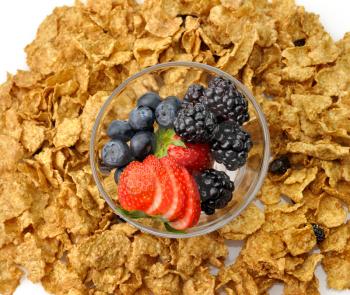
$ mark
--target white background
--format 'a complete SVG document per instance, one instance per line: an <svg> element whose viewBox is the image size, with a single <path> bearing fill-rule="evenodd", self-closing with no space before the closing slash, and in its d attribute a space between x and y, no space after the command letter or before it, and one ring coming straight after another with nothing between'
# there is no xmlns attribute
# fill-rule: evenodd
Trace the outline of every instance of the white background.
<svg viewBox="0 0 350 295"><path fill-rule="evenodd" d="M15 73L17 69L26 69L24 49L25 45L31 42L35 36L37 28L48 13L49 15L55 6L71 5L75 2L72 0L10 0L6 1L0 0L0 84L6 80L6 72ZM305 6L307 10L320 14L321 20L324 25L335 40L341 39L345 32L350 31L350 19L349 15L350 7L350 1L344 0L296 0L297 3ZM46 293L40 285L35 285L24 279L15 293L17 295L42 295ZM339 292L326 289L325 275L319 266L317 270L317 275L320 281L321 295L341 295L350 294L350 291ZM238 253L240 243L235 242L230 244L230 260L232 261ZM282 286L277 286L272 289L270 295L277 295L282 294Z"/></svg>

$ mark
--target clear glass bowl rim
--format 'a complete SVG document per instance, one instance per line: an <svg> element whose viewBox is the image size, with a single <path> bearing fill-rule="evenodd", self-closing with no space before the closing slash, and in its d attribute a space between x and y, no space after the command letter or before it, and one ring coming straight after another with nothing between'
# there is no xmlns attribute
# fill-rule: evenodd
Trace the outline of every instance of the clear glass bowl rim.
<svg viewBox="0 0 350 295"><path fill-rule="evenodd" d="M198 236L210 233L222 227L235 218L252 202L262 185L268 170L270 155L270 139L268 125L264 115L258 103L248 89L239 81L227 73L219 69L212 66L196 62L177 61L175 62L170 62L157 64L146 68L128 78L119 85L112 93L104 103L99 111L92 129L89 154L91 168L93 177L100 193L110 207L115 213L127 222L144 232L161 237L168 238L186 238ZM264 145L263 158L257 181L255 186L249 195L244 196L244 201L232 215L228 215L220 221L209 226L198 230L194 232L184 233L175 233L162 231L148 226L145 226L119 213L116 206L104 189L102 184L99 179L95 160L95 142L99 126L105 112L115 97L121 93L129 83L146 74L162 69L174 67L184 67L195 68L206 71L213 72L219 76L222 76L230 80L242 89L247 99L252 103L256 112L262 128Z"/></svg>

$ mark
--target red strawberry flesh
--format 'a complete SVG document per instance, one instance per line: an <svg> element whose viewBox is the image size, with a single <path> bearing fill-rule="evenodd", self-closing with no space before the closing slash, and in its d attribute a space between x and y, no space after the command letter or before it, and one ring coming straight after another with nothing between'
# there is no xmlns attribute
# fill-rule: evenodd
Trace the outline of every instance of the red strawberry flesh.
<svg viewBox="0 0 350 295"><path fill-rule="evenodd" d="M145 212L150 215L160 215L172 222L171 226L178 230L182 230L193 226L198 223L200 212L200 198L197 186L193 178L186 168L176 163L176 161L170 157L166 157L158 159L152 155L145 159L143 163L135 161L129 164L123 172L120 177L118 188L118 196L121 206L128 211L139 210Z"/></svg>
<svg viewBox="0 0 350 295"><path fill-rule="evenodd" d="M178 230L183 230L192 227L197 224L199 219L201 210L200 203L200 197L197 185L194 179L186 169L182 167L183 185L185 186L186 198L183 215L169 224L173 227Z"/></svg>
<svg viewBox="0 0 350 295"><path fill-rule="evenodd" d="M167 209L169 210L162 215L170 221L174 220L180 216L183 213L186 195L183 189L183 185L184 181L182 173L182 167L178 165L175 161L167 157L165 157L159 160L163 166L166 170L170 180L168 184L169 189L171 186L172 194L172 201L171 206Z"/></svg>
<svg viewBox="0 0 350 295"><path fill-rule="evenodd" d="M127 210L139 210L144 211L152 205L154 199L156 188L155 181L156 183L156 175L153 169L149 165L145 165L142 163L135 161L127 166L123 172L120 177L118 188L118 199L122 207Z"/></svg>
<svg viewBox="0 0 350 295"><path fill-rule="evenodd" d="M150 207L145 212L150 215L162 215L167 212L172 203L173 193L172 188L173 187L169 186L170 180L167 171L163 165L161 164L160 160L153 156L149 156L143 161L144 165L148 165L150 168L154 170L156 175L155 184L156 187L153 202Z"/></svg>
<svg viewBox="0 0 350 295"><path fill-rule="evenodd" d="M210 148L208 144L196 144L186 143L186 147L176 146L171 144L168 149L168 156L174 159L178 164L182 165L192 172L193 171L201 171L211 167L212 161L210 154Z"/></svg>

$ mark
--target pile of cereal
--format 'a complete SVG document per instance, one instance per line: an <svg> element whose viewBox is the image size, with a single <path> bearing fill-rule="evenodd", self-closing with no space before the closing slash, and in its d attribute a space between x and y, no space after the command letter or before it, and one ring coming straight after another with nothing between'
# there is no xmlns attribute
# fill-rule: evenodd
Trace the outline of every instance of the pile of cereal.
<svg viewBox="0 0 350 295"><path fill-rule="evenodd" d="M26 49L29 71L19 71L0 87L0 294L13 293L26 269L30 281L41 282L48 292L56 294L186 294L193 295L213 294L223 289L228 294L268 294L268 289L277 282L285 283L284 294L319 294L318 281L314 274L315 266L320 262L326 271L328 287L340 290L350 288L350 230L347 220L350 196L350 33L335 44L316 16L295 5L292 0L149 0L142 6L130 0L90 0L86 5L78 2L72 7L57 8L40 26L36 38ZM239 79L251 89L266 114L270 128L274 162L258 198L265 208L262 212L254 203L238 218L217 232L197 238L173 240L149 236L118 220L101 198L93 181L88 161L89 136L97 112L112 90L122 81L142 68L161 62L176 60L198 61L221 68ZM244 240L244 246L235 262L229 266L225 264L228 254L227 240ZM133 108L133 102L120 100L121 118ZM212 265L220 269L216 277L209 271Z"/></svg>

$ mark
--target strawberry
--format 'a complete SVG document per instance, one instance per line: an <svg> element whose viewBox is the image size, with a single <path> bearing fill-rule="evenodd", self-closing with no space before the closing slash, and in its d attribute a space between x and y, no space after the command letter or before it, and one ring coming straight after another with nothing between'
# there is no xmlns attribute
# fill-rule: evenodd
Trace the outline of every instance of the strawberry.
<svg viewBox="0 0 350 295"><path fill-rule="evenodd" d="M170 178L165 167L161 163L159 159L152 155L150 155L145 159L143 163L148 166L155 171L156 177L155 183L156 187L153 202L149 208L147 208L145 212L150 215L163 215L170 207L173 201L173 191L172 186L169 186Z"/></svg>
<svg viewBox="0 0 350 295"><path fill-rule="evenodd" d="M153 203L156 191L156 173L151 165L146 165L140 162L134 161L129 164L122 173L120 177L118 188L118 198L121 205L124 209L129 210L137 210L144 211L152 205Z"/></svg>
<svg viewBox="0 0 350 295"><path fill-rule="evenodd" d="M197 224L200 216L201 211L200 200L200 196L197 185L192 175L182 166L182 181L185 188L186 195L186 199L183 214L177 219L170 223L171 226L176 229L181 230L192 227Z"/></svg>
<svg viewBox="0 0 350 295"><path fill-rule="evenodd" d="M151 215L160 215L172 222L172 226L177 229L184 229L195 225L198 221L200 213L200 202L199 193L193 177L189 173L186 168L178 164L175 160L170 157L165 157L158 159L154 156L150 154L142 163L135 161L129 164L122 173L120 177L118 188L119 201L122 207L127 210L139 210Z"/></svg>
<svg viewBox="0 0 350 295"><path fill-rule="evenodd" d="M182 214L184 207L186 195L184 191L183 183L186 181L183 177L183 167L179 166L174 160L168 157L165 157L159 160L163 166L166 170L170 180L167 186L172 188L172 201L171 205L168 209L162 216L170 221L176 219Z"/></svg>
<svg viewBox="0 0 350 295"><path fill-rule="evenodd" d="M168 148L168 156L174 159L178 164L182 165L187 168L190 172L197 171L201 171L211 167L212 159L211 160L210 148L208 144L196 144L186 143L186 147L171 145Z"/></svg>

